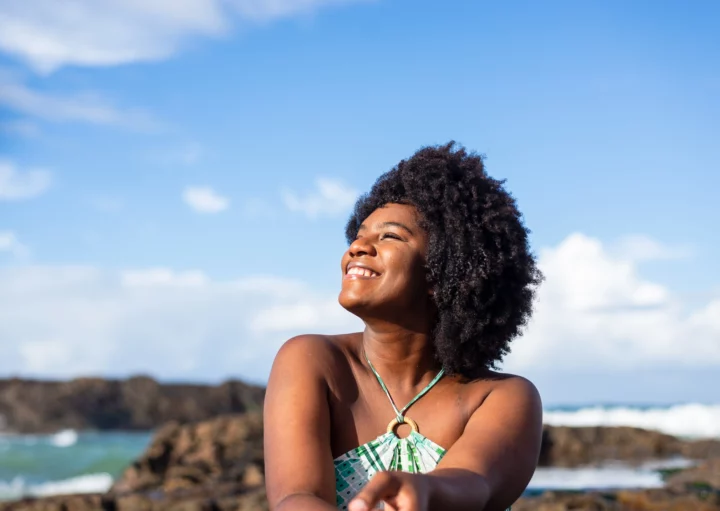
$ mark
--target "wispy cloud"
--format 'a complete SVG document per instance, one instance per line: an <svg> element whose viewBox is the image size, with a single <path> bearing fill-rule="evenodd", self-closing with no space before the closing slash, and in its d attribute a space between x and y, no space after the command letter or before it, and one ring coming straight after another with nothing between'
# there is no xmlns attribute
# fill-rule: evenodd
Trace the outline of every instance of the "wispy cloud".
<svg viewBox="0 0 720 511"><path fill-rule="evenodd" d="M50 187L52 180L51 174L48 170L36 169L21 171L11 162L6 160L0 160L0 201L22 200L32 198L41 195Z"/></svg>
<svg viewBox="0 0 720 511"><path fill-rule="evenodd" d="M157 0L114 2L91 0L74 0L71 5L53 0L25 0L17 2L0 1L0 50L21 58L40 73L49 73L65 65L108 66L133 62L156 61L172 56L194 37L220 37L228 33L236 20L258 23L300 14L311 13L324 6L345 4L360 0Z"/></svg>
<svg viewBox="0 0 720 511"><path fill-rule="evenodd" d="M203 155L203 148L198 142L189 142L188 143L169 148L161 148L153 150L148 153L148 159L165 166L191 166L197 164L201 159Z"/></svg>
<svg viewBox="0 0 720 511"><path fill-rule="evenodd" d="M155 132L162 129L162 124L146 112L136 109L121 109L114 106L96 94L87 93L70 96L55 95L36 91L19 82L7 81L0 84L0 104L5 106L12 110L32 117L55 122L82 122L100 125L111 125L144 132Z"/></svg>
<svg viewBox="0 0 720 511"><path fill-rule="evenodd" d="M36 123L26 119L19 119L17 120L12 120L0 122L0 132L10 135L15 135L23 137L35 137L39 135L41 131L39 127Z"/></svg>
<svg viewBox="0 0 720 511"><path fill-rule="evenodd" d="M0 230L0 253L5 252L9 253L17 257L23 257L29 254L29 249L23 244L18 239L14 232L5 230L6 231Z"/></svg>
<svg viewBox="0 0 720 511"><path fill-rule="evenodd" d="M211 188L204 186L190 186L185 189L183 193L183 200L194 210L201 213L217 213L227 209L230 203L229 199L220 195Z"/></svg>
<svg viewBox="0 0 720 511"><path fill-rule="evenodd" d="M121 211L124 206L124 201L118 197L103 195L93 195L88 200L89 204L96 210L108 213L115 213Z"/></svg>
<svg viewBox="0 0 720 511"><path fill-rule="evenodd" d="M334 5L338 6L344 4L373 1L375 0L226 0L226 2L238 12L242 18L252 21L261 22L282 18L311 13L320 8Z"/></svg>
<svg viewBox="0 0 720 511"><path fill-rule="evenodd" d="M176 272L166 268L151 268L140 270L129 270L121 273L121 283L123 287L131 288L152 287L158 286L193 287L202 286L208 283L208 279L204 273L199 271L194 271Z"/></svg>
<svg viewBox="0 0 720 511"><path fill-rule="evenodd" d="M642 235L627 236L618 241L612 248L612 252L619 257L626 258L635 261L660 260L670 260L685 259L692 256L692 250L686 246L674 246L663 244L649 237Z"/></svg>
<svg viewBox="0 0 720 511"><path fill-rule="evenodd" d="M316 190L303 196L289 190L283 190L282 195L284 204L290 211L302 213L310 218L316 218L320 216L333 216L344 213L354 204L358 196L358 192L354 189L337 180L322 178L318 178L315 183Z"/></svg>

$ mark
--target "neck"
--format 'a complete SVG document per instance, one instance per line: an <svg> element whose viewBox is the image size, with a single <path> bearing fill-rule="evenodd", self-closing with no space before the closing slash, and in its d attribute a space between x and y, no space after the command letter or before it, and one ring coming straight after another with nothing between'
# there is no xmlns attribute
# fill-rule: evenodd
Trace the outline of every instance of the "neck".
<svg viewBox="0 0 720 511"><path fill-rule="evenodd" d="M434 350L429 333L408 330L396 325L385 324L381 325L371 324L366 321L366 327L363 333L363 348L367 357L384 380L386 384L394 388L410 391L435 376L440 369L440 364L434 359Z"/></svg>

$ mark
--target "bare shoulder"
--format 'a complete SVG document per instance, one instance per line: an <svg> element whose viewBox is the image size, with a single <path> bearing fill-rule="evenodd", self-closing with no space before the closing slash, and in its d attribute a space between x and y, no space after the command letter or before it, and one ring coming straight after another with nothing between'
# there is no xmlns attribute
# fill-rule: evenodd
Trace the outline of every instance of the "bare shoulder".
<svg viewBox="0 0 720 511"><path fill-rule="evenodd" d="M510 374L498 374L498 377L483 400L477 411L480 415L485 416L503 417L507 420L523 427L532 430L540 431L542 427L542 402L540 394L537 388L531 381L524 377Z"/></svg>
<svg viewBox="0 0 720 511"><path fill-rule="evenodd" d="M492 408L496 406L510 406L527 412L531 414L542 414L542 403L539 391L530 380L518 375L489 371L482 377L465 383L471 396L470 403L474 403L470 409L471 415L475 410Z"/></svg>
<svg viewBox="0 0 720 511"><path fill-rule="evenodd" d="M347 353L353 334L340 335L303 334L289 339L282 345L275 358L273 365L273 371L284 371L290 369L301 369L326 376L334 374L338 366L347 364Z"/></svg>
<svg viewBox="0 0 720 511"><path fill-rule="evenodd" d="M526 400L532 402L536 402L541 405L541 400L539 392L535 385L529 380L521 376L510 374L499 374L497 382L492 391L501 394L505 397L512 397L519 400Z"/></svg>

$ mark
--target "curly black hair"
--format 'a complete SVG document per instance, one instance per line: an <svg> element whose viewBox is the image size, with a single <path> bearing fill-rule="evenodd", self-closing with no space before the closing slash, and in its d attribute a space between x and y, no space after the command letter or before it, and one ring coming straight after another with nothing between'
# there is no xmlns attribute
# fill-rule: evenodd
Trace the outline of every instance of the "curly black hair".
<svg viewBox="0 0 720 511"><path fill-rule="evenodd" d="M360 225L373 211L389 203L412 204L420 213L422 226L428 233L427 267L428 277L437 311L437 321L433 333L436 357L448 373L475 379L485 370L494 368L510 350L509 345L530 318L535 290L543 278L528 244L529 231L524 225L514 199L503 187L504 182L491 178L485 171L483 157L451 142L444 145L424 147L380 177L369 192L359 198L346 227L346 238L350 244L355 239Z"/></svg>

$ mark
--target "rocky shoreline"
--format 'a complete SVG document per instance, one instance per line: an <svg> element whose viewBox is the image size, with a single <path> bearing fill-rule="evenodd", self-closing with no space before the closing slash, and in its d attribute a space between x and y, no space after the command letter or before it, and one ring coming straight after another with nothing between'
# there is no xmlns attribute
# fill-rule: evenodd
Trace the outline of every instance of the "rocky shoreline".
<svg viewBox="0 0 720 511"><path fill-rule="evenodd" d="M23 431L49 431L48 425L41 426L42 419L49 417L54 428L101 429L103 424L122 424L125 429L141 429L140 424L156 428L152 442L145 452L130 465L107 493L33 498L0 503L0 511L131 511L264 511L268 509L264 491L261 406L264 389L230 381L217 387L177 385L161 385L149 379L135 379L105 383L101 380L84 379L62 384L46 395L48 388L33 382L0 381L0 414L9 418L8 425ZM634 465L653 461L680 458L697 460L697 464L689 468L667 471L664 489L608 492L549 492L520 499L513 507L514 511L563 511L578 510L619 511L664 510L720 511L720 440L685 441L665 434L628 427L602 427L580 428L545 426L540 464L544 467L574 467L600 465L612 460ZM60 414L57 407L28 411L42 401L48 403L56 398L64 405L73 404ZM118 398L111 407L103 399ZM94 400L83 402L90 395ZM24 413L13 415L19 409Z"/></svg>
<svg viewBox="0 0 720 511"><path fill-rule="evenodd" d="M147 430L154 429L170 421L179 421L185 423L204 420L224 414L240 413L261 409L265 391L263 387L250 385L240 381L228 381L216 386L193 384L162 384L149 377L138 376L129 379L117 380L98 378L79 378L67 381L53 381L18 379L0 379L0 431L19 433L46 433L65 429L88 430Z"/></svg>

